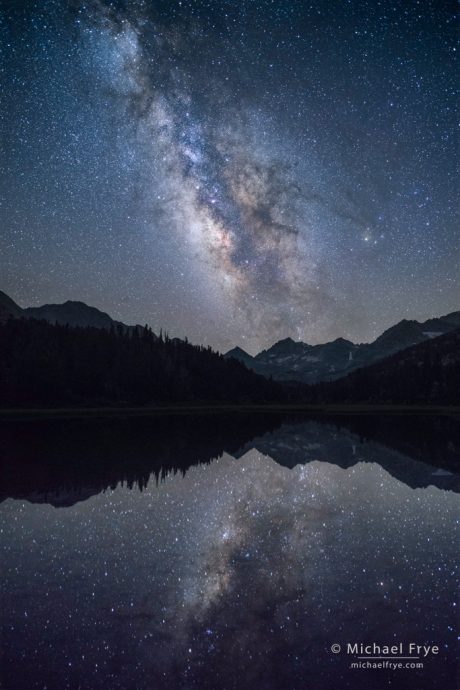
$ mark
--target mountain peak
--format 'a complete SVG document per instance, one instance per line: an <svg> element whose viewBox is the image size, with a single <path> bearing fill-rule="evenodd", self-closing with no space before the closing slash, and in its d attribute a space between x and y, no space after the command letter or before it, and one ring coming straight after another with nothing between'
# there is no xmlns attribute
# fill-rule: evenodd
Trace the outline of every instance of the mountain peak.
<svg viewBox="0 0 460 690"><path fill-rule="evenodd" d="M353 342L341 337L339 337L332 341L332 344L343 345L351 346L355 344Z"/></svg>
<svg viewBox="0 0 460 690"><path fill-rule="evenodd" d="M22 310L7 294L0 290L0 322L8 320L10 318L16 318L20 316L22 312Z"/></svg>
<svg viewBox="0 0 460 690"><path fill-rule="evenodd" d="M265 351L270 354L290 353L294 353L303 351L306 347L310 347L307 344L301 341L295 341L290 337L286 338L278 341Z"/></svg>
<svg viewBox="0 0 460 690"><path fill-rule="evenodd" d="M98 308L87 305L85 302L79 300L66 300L63 304L58 306L73 305L86 308L94 309L98 310L96 309Z"/></svg>
<svg viewBox="0 0 460 690"><path fill-rule="evenodd" d="M129 326L117 320L112 319L109 314L78 300L69 300L59 304L52 303L36 307L21 308L5 293L0 290L0 322L6 321L10 318L22 318L48 321L53 324L68 325L72 327L89 327L107 330L120 327L125 331L142 330L141 325Z"/></svg>
<svg viewBox="0 0 460 690"><path fill-rule="evenodd" d="M80 301L75 301L69 300L62 304L46 304L42 306L28 308L24 310L24 315L30 318L43 319L52 323L67 324L71 326L90 327L109 329L112 325L117 326L120 322L114 320L106 313L101 311L95 307L90 306Z"/></svg>
<svg viewBox="0 0 460 690"><path fill-rule="evenodd" d="M244 350L238 346L236 346L224 354L224 358L232 358L244 362L252 361L254 358L248 353Z"/></svg>
<svg viewBox="0 0 460 690"><path fill-rule="evenodd" d="M248 353L240 347L238 346L236 346L226 353L227 354L238 354L248 356L250 356L249 353Z"/></svg>

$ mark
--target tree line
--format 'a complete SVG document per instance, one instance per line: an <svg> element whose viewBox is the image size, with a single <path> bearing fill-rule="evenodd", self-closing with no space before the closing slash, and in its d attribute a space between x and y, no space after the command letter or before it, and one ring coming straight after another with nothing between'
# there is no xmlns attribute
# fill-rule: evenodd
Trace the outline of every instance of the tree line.
<svg viewBox="0 0 460 690"><path fill-rule="evenodd" d="M221 404L270 403L336 404L365 403L458 405L460 401L460 331L455 331L404 350L375 364L357 370L338 380L309 385L297 382L276 382L253 372L237 359L226 359L209 347L195 346L185 340L171 339L166 335L156 336L149 327L125 328L121 325L107 330L91 327L71 327L30 319L10 319L0 325L0 407L150 405L209 403Z"/></svg>
<svg viewBox="0 0 460 690"><path fill-rule="evenodd" d="M306 395L311 403L336 403L341 404L356 403L383 404L460 405L460 331L457 330L410 347L369 366L357 370L335 381L319 383L302 392L302 396Z"/></svg>
<svg viewBox="0 0 460 690"><path fill-rule="evenodd" d="M226 403L263 403L281 399L284 391L280 385L252 372L235 360L227 360L209 347L197 346L178 339L171 339L166 335L156 336L149 327L125 329L121 326L108 330L65 326L32 319L11 319L0 325L0 405L7 407L81 405L100 406L106 404L134 405L205 402Z"/></svg>

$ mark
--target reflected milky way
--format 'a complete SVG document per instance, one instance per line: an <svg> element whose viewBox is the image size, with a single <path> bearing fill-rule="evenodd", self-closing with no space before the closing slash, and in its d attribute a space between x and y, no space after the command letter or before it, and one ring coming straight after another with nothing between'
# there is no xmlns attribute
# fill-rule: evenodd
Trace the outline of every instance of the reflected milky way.
<svg viewBox="0 0 460 690"><path fill-rule="evenodd" d="M225 454L209 465L190 466L185 476L169 475L158 486L152 481L142 492L119 486L63 509L7 499L0 509L8 527L1 536L4 552L4 637L8 688L148 689L159 688L267 688L314 689L387 687L453 688L455 669L455 521L458 516L458 494L431 486L415 490L393 477L377 463L378 444L360 444L357 463L347 468L314 459L322 447L303 443L308 464L285 467L254 449L237 458ZM442 659L427 659L424 671L398 671L376 677L374 672L350 671L343 655L331 655L330 644L352 641L432 643L440 646ZM349 446L350 434L336 430L334 442ZM391 452L379 446L383 465ZM19 671L8 662L20 661Z"/></svg>

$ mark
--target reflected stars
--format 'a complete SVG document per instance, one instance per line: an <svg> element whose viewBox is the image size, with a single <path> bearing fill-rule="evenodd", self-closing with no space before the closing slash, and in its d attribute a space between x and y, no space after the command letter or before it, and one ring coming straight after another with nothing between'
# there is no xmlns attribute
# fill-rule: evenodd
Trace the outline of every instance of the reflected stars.
<svg viewBox="0 0 460 690"><path fill-rule="evenodd" d="M83 673L93 688L149 687L153 677L157 688L178 687L187 679L200 687L236 687L249 662L257 680L254 687L263 687L268 663L274 687L297 687L307 674L315 686L347 678L349 662L332 665L325 653L325 640L373 640L378 611L378 641L428 639L446 651L442 667L426 669L419 687L445 687L454 661L449 651L454 639L453 607L455 542L448 527L458 508L458 495L431 487L415 491L388 474L374 459L391 462L395 454L373 444L361 445L353 466L347 469L314 459L325 450L304 434L304 464L289 469L252 449L237 460L225 454L211 465L191 467L186 476L168 475L159 486L150 485L142 492L120 486L66 509L8 501L2 509L12 528L2 537L5 548L14 540L15 549L6 549L6 587L14 586L18 596L6 610L7 638L20 636L23 648L34 662L34 678L44 678L49 658L55 661L63 687ZM30 554L28 571L18 580L17 562L32 540L40 547ZM70 631L57 648L53 643L55 629ZM350 438L343 434L338 457L345 458ZM13 602L21 601L20 617Z"/></svg>
<svg viewBox="0 0 460 690"><path fill-rule="evenodd" d="M388 644L391 640L439 645L443 663L428 665L414 677L420 690L450 687L455 670L456 577L458 494L454 493L456 477L397 450L454 458L450 433L439 434L439 420L425 419L445 445L431 445L406 433L414 421L400 420L402 436L394 419L387 421L388 446L331 424L289 420L238 447L238 438L232 439L234 457L215 449L202 458L206 463L180 466L182 453L196 463L209 440L199 437L181 453L176 436L148 436L151 444L136 444L132 433L127 447L105 429L103 448L115 447L118 471L97 487L85 483L84 470L94 474L91 452L97 457L100 446L88 444L88 435L72 435L74 452L82 457L78 472L82 485L63 479L61 488L42 493L27 474L24 479L28 500L5 499L0 507L5 527L2 532L4 666L9 689L46 686L51 667L57 688L77 685L83 677L91 690L136 688L143 690L189 687L223 689L241 687L241 679L251 676L253 688L301 688L307 676L313 687L347 687L350 660L345 656L330 660L330 640ZM361 673L353 679L355 690L368 690L370 677ZM149 477L148 468L156 465L156 477ZM185 472L167 471L167 467L182 467ZM150 461L142 463L142 448Z"/></svg>

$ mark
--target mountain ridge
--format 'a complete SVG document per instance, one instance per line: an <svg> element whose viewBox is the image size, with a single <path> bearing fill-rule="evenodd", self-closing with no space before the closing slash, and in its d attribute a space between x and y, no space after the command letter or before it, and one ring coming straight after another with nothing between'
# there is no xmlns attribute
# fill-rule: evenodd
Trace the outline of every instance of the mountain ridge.
<svg viewBox="0 0 460 690"><path fill-rule="evenodd" d="M431 338L388 356L378 361L350 372L345 376L331 382L321 382L303 389L312 403L369 404L435 404L458 405L460 400L460 327L436 337Z"/></svg>
<svg viewBox="0 0 460 690"><path fill-rule="evenodd" d="M409 347L452 331L460 326L460 310L438 317L431 318L423 322L404 319L385 330L371 343L356 344L340 336L332 341L317 345L313 345L288 338L278 341L269 348L263 350L253 357L240 348L235 348L224 354L225 357L238 359L256 372L279 381L299 381L303 383L313 384L318 382L338 379L357 369L370 365Z"/></svg>
<svg viewBox="0 0 460 690"><path fill-rule="evenodd" d="M124 330L144 328L138 325L130 326L120 321L114 319L107 313L80 300L67 300L62 303L47 303L38 307L30 307L22 308L4 292L0 290L0 323L6 321L10 318L32 318L38 320L44 320L52 324L67 325L74 327L88 327L101 328L107 330L120 327Z"/></svg>
<svg viewBox="0 0 460 690"><path fill-rule="evenodd" d="M282 382L290 381L313 384L323 381L333 381L341 378L360 368L366 367L407 348L460 328L460 311L456 311L437 317L433 317L421 322L416 320L404 319L385 330L373 342L357 344L342 337L322 344L313 345L287 337L278 341L253 357L238 345L223 355L225 359L234 359L240 361L249 369L262 376ZM129 331L143 329L139 325L129 326L113 318L107 313L82 301L70 300L60 304L54 303L33 307L22 308L4 292L0 291L0 323L16 318L44 320L52 324L67 325L74 327L88 327Z"/></svg>

